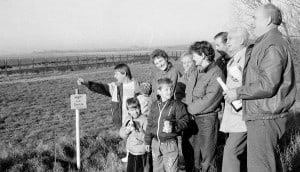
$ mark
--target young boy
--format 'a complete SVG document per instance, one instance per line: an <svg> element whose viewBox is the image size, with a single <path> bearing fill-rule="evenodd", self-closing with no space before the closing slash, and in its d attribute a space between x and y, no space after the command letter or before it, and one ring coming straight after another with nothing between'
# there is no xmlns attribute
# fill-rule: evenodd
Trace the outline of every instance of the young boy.
<svg viewBox="0 0 300 172"><path fill-rule="evenodd" d="M145 154L146 150L145 151L144 137L147 124L147 120L146 116L142 115L141 114L141 108L139 102L137 98L130 98L126 100L127 104L127 108L129 116L124 120L127 121L123 124L120 130L120 135L123 139L127 138L126 147L129 153L128 157L127 172L143 172L146 160Z"/></svg>
<svg viewBox="0 0 300 172"><path fill-rule="evenodd" d="M173 100L173 84L170 78L162 78L157 81L157 92L159 96L158 100L154 101L151 107L150 113L148 119L148 123L146 131L145 138L146 151L150 151L150 144L152 148L153 166L153 172L161 171L174 172L178 171L178 162L179 152L177 142L177 137L181 131L187 128L188 118L187 112L184 104L177 100Z"/></svg>
<svg viewBox="0 0 300 172"><path fill-rule="evenodd" d="M146 116L147 118L148 116L150 111L151 103L152 105L152 100L150 96L152 92L152 85L149 83L145 82L140 84L140 90L138 96L137 94L137 99L138 99L141 106L141 110L142 114Z"/></svg>
<svg viewBox="0 0 300 172"><path fill-rule="evenodd" d="M158 94L156 93L157 87L157 80L161 78L170 78L174 87L173 89L175 90L176 89L175 87L177 83L178 77L179 79L180 74L179 70L176 69L169 60L168 54L163 50L159 49L157 49L153 51L150 56L153 64L158 70L153 71L153 80L152 82L154 93L153 95L155 96ZM176 100L176 90L175 92L173 91Z"/></svg>

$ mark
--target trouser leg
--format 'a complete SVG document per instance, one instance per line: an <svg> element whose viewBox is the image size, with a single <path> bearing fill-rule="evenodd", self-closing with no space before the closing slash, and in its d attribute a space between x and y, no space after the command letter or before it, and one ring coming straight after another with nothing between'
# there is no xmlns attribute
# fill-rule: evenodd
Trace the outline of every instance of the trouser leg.
<svg viewBox="0 0 300 172"><path fill-rule="evenodd" d="M163 143L161 143L161 149L163 156L163 160L164 168L166 172L176 172L180 169L178 167L179 151L178 146L176 141L174 140L175 141L170 141Z"/></svg>
<svg viewBox="0 0 300 172"><path fill-rule="evenodd" d="M284 133L286 129L286 124L287 118L278 118L274 119L266 120L261 120L247 121L246 124L248 132L247 145L247 164L248 172L277 172L282 171L281 163L279 154L277 153L276 148L278 142Z"/></svg>
<svg viewBox="0 0 300 172"><path fill-rule="evenodd" d="M240 157L244 152L246 150L247 132L239 132L235 133L229 133L229 136L226 141L224 148L223 158L222 165L222 172L240 172L241 164Z"/></svg>
<svg viewBox="0 0 300 172"><path fill-rule="evenodd" d="M163 163L163 157L162 153L160 149L160 143L155 139L152 140L152 146L151 144L152 149L153 169L154 172L164 172Z"/></svg>
<svg viewBox="0 0 300 172"><path fill-rule="evenodd" d="M195 156L194 155L195 161L195 165L196 169L200 169L204 172L208 171L212 168L214 168L215 157L216 153L216 149L217 137L218 127L217 114L209 116L202 117L198 117L195 119L199 130L197 134L193 136L193 145Z"/></svg>

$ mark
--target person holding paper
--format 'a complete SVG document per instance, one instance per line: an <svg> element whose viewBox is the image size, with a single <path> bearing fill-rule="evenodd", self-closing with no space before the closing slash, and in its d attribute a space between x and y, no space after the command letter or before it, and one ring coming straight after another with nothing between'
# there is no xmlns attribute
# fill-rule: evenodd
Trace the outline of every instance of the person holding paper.
<svg viewBox="0 0 300 172"><path fill-rule="evenodd" d="M295 101L296 93L296 84L293 60L289 45L278 29L282 21L282 16L279 8L272 4L265 4L255 10L254 19L254 32L257 37L250 56L246 56L245 64L243 74L243 86L225 91L224 92L225 100L229 102L239 99L243 99L243 118L246 122L247 130L247 164L248 172L257 172L264 171L273 172L282 171L279 153L276 150L277 144L285 132L286 128L288 114Z"/></svg>
<svg viewBox="0 0 300 172"><path fill-rule="evenodd" d="M224 149L222 167L222 172L238 172L245 171L241 169L240 155L242 155L245 150L246 146L247 132L245 121L242 120L242 110L237 110L239 109L232 107L236 104L231 104L225 101L225 106L223 116L220 127L221 132L228 133L228 137L225 144ZM232 56L227 65L227 72L226 85L229 89L238 87L242 86L242 74L244 66L246 50L249 35L247 31L243 28L234 28L229 31L228 34L227 46L229 51ZM236 103L241 103L242 100L236 100Z"/></svg>

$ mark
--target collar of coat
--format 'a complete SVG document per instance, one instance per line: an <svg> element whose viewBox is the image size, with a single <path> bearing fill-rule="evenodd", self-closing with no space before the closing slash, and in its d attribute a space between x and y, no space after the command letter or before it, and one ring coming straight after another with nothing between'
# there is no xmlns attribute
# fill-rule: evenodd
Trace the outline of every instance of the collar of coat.
<svg viewBox="0 0 300 172"><path fill-rule="evenodd" d="M212 61L209 65L204 68L200 66L197 67L198 71L201 73L206 73L211 69L214 67L215 67L215 63L213 62Z"/></svg>

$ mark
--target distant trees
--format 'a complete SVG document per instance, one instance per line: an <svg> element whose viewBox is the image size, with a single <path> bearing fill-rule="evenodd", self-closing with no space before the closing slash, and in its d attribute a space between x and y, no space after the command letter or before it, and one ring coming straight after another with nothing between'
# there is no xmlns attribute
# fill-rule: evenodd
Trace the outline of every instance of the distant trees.
<svg viewBox="0 0 300 172"><path fill-rule="evenodd" d="M280 28L279 28L286 37L287 39L291 44L294 51L294 52L298 51L299 53L300 37L300 0L236 0L234 1L235 11L235 17L237 22L245 27L249 29L249 30L251 34L254 26L252 25L253 21L254 10L258 7L266 3L272 3L277 6L282 10L283 18L283 22ZM295 54L299 59L299 54L295 52Z"/></svg>

